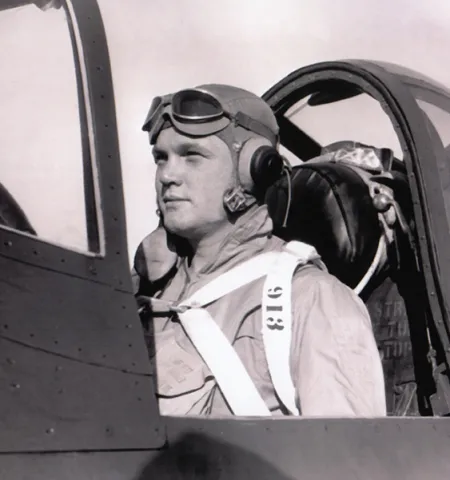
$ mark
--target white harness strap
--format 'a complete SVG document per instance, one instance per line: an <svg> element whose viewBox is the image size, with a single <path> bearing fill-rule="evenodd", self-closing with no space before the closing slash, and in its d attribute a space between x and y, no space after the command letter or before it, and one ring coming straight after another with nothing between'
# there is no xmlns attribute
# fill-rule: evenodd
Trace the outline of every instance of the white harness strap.
<svg viewBox="0 0 450 480"><path fill-rule="evenodd" d="M292 331L292 311L291 307L292 289L292 277L297 266L320 257L314 247L300 242L294 241L287 244L283 251L268 273L263 289L262 306L262 334L269 371L275 390L284 406L294 415L299 415L299 411L296 405L296 393L290 372L290 358Z"/></svg>
<svg viewBox="0 0 450 480"><path fill-rule="evenodd" d="M216 381L234 414L240 416L271 416L270 412L235 350L211 316L208 311L202 308L192 308L183 313L179 314L179 318L189 337L215 377Z"/></svg>
<svg viewBox="0 0 450 480"><path fill-rule="evenodd" d="M180 302L179 307L190 307L184 312L178 314L179 319L192 342L213 374L222 392L234 414L240 416L271 416L270 412L235 350L206 309L200 308L249 283L265 275L270 267L279 256L279 252L272 252L259 255L237 266L213 280L184 301Z"/></svg>
<svg viewBox="0 0 450 480"><path fill-rule="evenodd" d="M240 264L217 277L200 289L187 299L179 303L179 306L187 306L192 307L205 306L241 287L253 281L266 275L271 265L279 258L280 252L269 252L260 254L255 257Z"/></svg>
<svg viewBox="0 0 450 480"><path fill-rule="evenodd" d="M295 401L295 391L290 373L289 361L291 337L291 283L293 273L297 265L320 257L314 248L300 242L289 242L283 252L272 252L259 255L237 266L215 279L178 305L182 309L187 306L186 311L178 314L180 321L197 350L213 374L233 413L240 416L270 416L271 414L235 350L209 313L202 307L263 276L268 275L263 291L262 334L271 378L280 399L293 415L299 414Z"/></svg>

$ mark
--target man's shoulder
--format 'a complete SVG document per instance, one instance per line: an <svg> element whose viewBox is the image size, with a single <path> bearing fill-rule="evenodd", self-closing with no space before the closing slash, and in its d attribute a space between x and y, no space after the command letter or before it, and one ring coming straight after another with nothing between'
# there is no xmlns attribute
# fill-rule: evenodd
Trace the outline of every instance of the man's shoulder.
<svg viewBox="0 0 450 480"><path fill-rule="evenodd" d="M335 276L328 272L326 265L322 261L320 257L315 255L316 251L311 245L301 242L289 242L275 236L272 236L261 253L274 252L280 253L284 251L294 251L298 257L299 261L299 265L294 269L293 280L294 284L304 289L306 284L312 287L317 288L321 286L326 286L339 288L350 289Z"/></svg>
<svg viewBox="0 0 450 480"><path fill-rule="evenodd" d="M311 313L311 310L317 308L331 316L342 316L344 313L349 316L357 316L368 317L367 309L359 296L349 287L332 274L319 268L313 264L308 264L299 268L294 274L292 286L292 295L295 310L300 310Z"/></svg>
<svg viewBox="0 0 450 480"><path fill-rule="evenodd" d="M328 283L332 283L337 282L342 283L339 279L330 273L328 271L326 268L323 268L314 262L307 262L307 263L299 265L296 269L294 273L294 280L297 282L302 282L309 281L307 282L319 283L323 282Z"/></svg>
<svg viewBox="0 0 450 480"><path fill-rule="evenodd" d="M345 284L334 275L325 269L321 268L316 263L307 263L298 267L294 273L293 280L295 286L304 290L316 290L320 289L327 290L346 291L350 292L354 295L356 295L350 287Z"/></svg>

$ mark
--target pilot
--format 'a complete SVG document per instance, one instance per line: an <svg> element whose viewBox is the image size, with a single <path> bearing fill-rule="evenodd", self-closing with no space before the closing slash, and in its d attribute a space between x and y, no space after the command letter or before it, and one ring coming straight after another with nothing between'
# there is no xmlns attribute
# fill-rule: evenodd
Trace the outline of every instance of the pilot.
<svg viewBox="0 0 450 480"><path fill-rule="evenodd" d="M278 124L271 108L259 97L243 89L226 85L209 84L154 99L143 128L148 133L156 168L155 184L160 222L158 228L144 239L136 252L134 278L139 306L151 317L146 329L151 360L154 366L161 415L245 416L286 415L337 417L378 417L386 414L383 372L368 313L358 296L328 272L313 248L299 242L288 244L272 234L273 225L262 199L268 186L283 173L283 159L278 151ZM287 293L279 306L270 303L283 288Z"/></svg>

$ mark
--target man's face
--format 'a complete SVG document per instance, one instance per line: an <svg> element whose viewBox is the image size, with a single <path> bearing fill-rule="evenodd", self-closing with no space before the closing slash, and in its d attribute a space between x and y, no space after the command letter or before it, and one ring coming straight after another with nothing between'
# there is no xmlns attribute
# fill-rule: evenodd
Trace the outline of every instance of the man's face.
<svg viewBox="0 0 450 480"><path fill-rule="evenodd" d="M233 176L233 165L231 153L225 143L216 136L193 138L177 133L172 127L161 131L153 150L153 154L157 168L155 182L158 205L164 218L164 226L171 232L187 239L198 240L218 230L229 222L223 203L223 197L226 190L230 188Z"/></svg>

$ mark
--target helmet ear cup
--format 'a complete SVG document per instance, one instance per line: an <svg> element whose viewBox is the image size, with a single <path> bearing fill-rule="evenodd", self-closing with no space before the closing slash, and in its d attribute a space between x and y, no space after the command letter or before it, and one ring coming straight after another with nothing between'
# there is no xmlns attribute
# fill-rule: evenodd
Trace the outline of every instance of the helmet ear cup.
<svg viewBox="0 0 450 480"><path fill-rule="evenodd" d="M272 146L268 140L260 138L250 138L243 146L239 154L238 166L239 172L239 180L244 189L252 193L258 194L259 193L263 194L267 189L281 177L284 165L284 161L277 149Z"/></svg>
<svg viewBox="0 0 450 480"><path fill-rule="evenodd" d="M284 165L284 159L274 147L270 147L262 146L254 153L250 168L250 172L256 188L257 192L264 192L282 176Z"/></svg>

